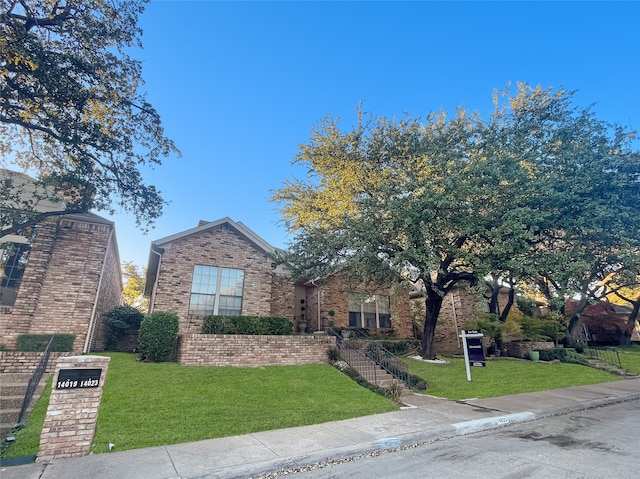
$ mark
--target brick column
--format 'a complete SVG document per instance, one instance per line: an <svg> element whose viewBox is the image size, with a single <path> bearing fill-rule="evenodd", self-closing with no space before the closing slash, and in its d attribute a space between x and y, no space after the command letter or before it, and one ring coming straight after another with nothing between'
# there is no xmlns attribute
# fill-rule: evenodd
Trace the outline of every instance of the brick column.
<svg viewBox="0 0 640 479"><path fill-rule="evenodd" d="M101 398L110 358L101 356L69 356L58 359L49 404L40 439L40 448L35 462L45 462L58 458L83 456L89 454L95 432Z"/></svg>

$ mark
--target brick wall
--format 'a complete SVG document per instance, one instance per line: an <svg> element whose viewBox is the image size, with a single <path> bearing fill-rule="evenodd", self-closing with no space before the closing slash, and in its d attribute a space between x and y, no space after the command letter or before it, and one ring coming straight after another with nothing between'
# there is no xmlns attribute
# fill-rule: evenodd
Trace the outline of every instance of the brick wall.
<svg viewBox="0 0 640 479"><path fill-rule="evenodd" d="M179 332L184 334L201 332L202 317L189 316L188 312L194 264L240 269L245 271L242 311L242 315L271 316L272 278L271 260L268 255L255 247L255 245L226 225L221 225L176 240L161 246L164 248L153 307L153 311L168 311L176 313L180 319Z"/></svg>
<svg viewBox="0 0 640 479"><path fill-rule="evenodd" d="M56 365L57 371L40 437L40 447L37 455L36 462L48 462L54 459L89 455L94 436L104 383L107 373L110 358L98 356L71 356L59 360ZM60 369L94 369L101 369L98 387L64 389L60 389L55 386Z"/></svg>
<svg viewBox="0 0 640 479"><path fill-rule="evenodd" d="M307 316L310 330L318 330L318 292L320 297L320 329L327 327L330 320L337 327L349 327L349 293L363 291L362 284L350 284L346 279L336 276L332 276L318 283L318 287L308 286L306 299L307 307ZM392 326L398 337L412 337L412 329L411 303L408 290L400 285L391 289L371 288L366 289L367 293L374 294L388 295L391 299L390 309ZM334 315L330 316L328 311L333 311Z"/></svg>
<svg viewBox="0 0 640 479"><path fill-rule="evenodd" d="M17 297L11 312L3 312L0 319L0 332L4 347L14 349L17 336L24 333L39 334L67 333L76 335L73 350L77 353L83 352L96 301L102 298L94 313L99 314L119 304L122 288L119 277L120 273L116 245L112 235L114 225L98 218L95 222L91 216L74 216L51 217L39 225ZM105 258L108 262L102 284L110 291L100 296L98 290Z"/></svg>
<svg viewBox="0 0 640 479"><path fill-rule="evenodd" d="M335 338L328 336L273 336L227 335L185 334L181 336L178 351L178 362L183 365L196 366L225 366L256 367L274 365L295 365L328 363L327 351L330 347L335 346Z"/></svg>
<svg viewBox="0 0 640 479"><path fill-rule="evenodd" d="M440 354L453 354L462 352L462 346L458 336L468 322L476 319L487 311L486 306L487 302L464 287L457 287L445 296L435 332L435 344L436 352ZM507 304L508 298L508 294L506 290L500 293L499 298L499 304L502 309ZM512 311L518 310L517 304L513 304Z"/></svg>
<svg viewBox="0 0 640 479"><path fill-rule="evenodd" d="M40 362L43 352L0 351L0 373L32 373ZM58 358L73 355L69 352L51 352L46 371L48 373L53 371Z"/></svg>
<svg viewBox="0 0 640 479"><path fill-rule="evenodd" d="M89 346L88 351L100 351L105 349L106 343L106 336L104 315L110 311L115 306L121 304L123 283L122 282L120 262L116 240L114 235L111 240L108 249L105 254L104 265L102 273L102 278L99 284L95 308L93 330L90 331L91 339Z"/></svg>

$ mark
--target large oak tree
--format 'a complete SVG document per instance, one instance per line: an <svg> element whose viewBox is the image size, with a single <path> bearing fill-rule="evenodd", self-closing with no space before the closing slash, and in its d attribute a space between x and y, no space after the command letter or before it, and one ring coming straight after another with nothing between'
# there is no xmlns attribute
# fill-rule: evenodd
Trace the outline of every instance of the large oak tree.
<svg viewBox="0 0 640 479"><path fill-rule="evenodd" d="M360 113L358 123L351 131L341 132L336 119L328 118L319 123L308 143L302 145L295 161L308 166L308 177L290 181L274 192L273 200L280 204L285 224L296 236L284 258L292 267L296 277L315 277L347 271L368 281L390 271L421 288L427 296L422 351L424 358L435 358L434 333L444 296L461 281L475 284L487 277L516 283L556 275L565 282L551 294L560 297L578 291L590 259L607 261L610 268L632 268L632 258L637 254L638 220L630 217L633 206L640 204L638 154L630 148L630 134L622 129L597 121L590 109L577 110L571 106L572 93L518 84L517 89L494 93L495 108L488 118L459 109L452 118L443 113L430 113L424 121L407 118L397 121ZM617 246L623 253L612 256ZM597 154L588 153L600 144Z"/></svg>
<svg viewBox="0 0 640 479"><path fill-rule="evenodd" d="M65 194L67 211L86 211L91 208L112 212L118 207L134 214L137 224L144 228L160 216L164 202L157 188L144 182L139 167L159 165L162 158L177 152L173 142L165 136L158 113L146 99L141 89L143 82L140 62L130 56L134 48L141 47L141 31L137 23L147 0L0 0L0 160L2 164L34 173L50 192ZM14 200L10 205L3 204L3 234L12 233L43 218L26 205L21 209Z"/></svg>

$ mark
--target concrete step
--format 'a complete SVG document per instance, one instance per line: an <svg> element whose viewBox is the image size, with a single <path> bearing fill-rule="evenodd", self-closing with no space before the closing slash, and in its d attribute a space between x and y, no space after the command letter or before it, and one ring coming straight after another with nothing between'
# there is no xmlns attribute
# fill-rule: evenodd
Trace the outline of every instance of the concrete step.
<svg viewBox="0 0 640 479"><path fill-rule="evenodd" d="M0 398L0 411L4 411L10 409L21 408L24 399L24 395L11 395L13 396L4 395L4 391Z"/></svg>

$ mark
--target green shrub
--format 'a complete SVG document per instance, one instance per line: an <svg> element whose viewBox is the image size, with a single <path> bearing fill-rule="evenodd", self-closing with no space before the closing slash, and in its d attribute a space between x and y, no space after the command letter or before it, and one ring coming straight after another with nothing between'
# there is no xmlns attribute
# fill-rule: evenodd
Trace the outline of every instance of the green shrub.
<svg viewBox="0 0 640 479"><path fill-rule="evenodd" d="M140 311L133 307L129 306L116 306L104 315L106 330L106 349L111 350L115 348L120 338L128 333L139 329L144 316Z"/></svg>
<svg viewBox="0 0 640 479"><path fill-rule="evenodd" d="M142 353L144 357L153 361L158 362L166 360L169 355L172 351L178 330L179 324L178 316L174 313L170 312L155 312L146 316L141 322L138 339Z"/></svg>
<svg viewBox="0 0 640 479"><path fill-rule="evenodd" d="M410 387L415 390L422 391L428 390L428 386L425 380L418 376L414 375L409 375L409 379Z"/></svg>
<svg viewBox="0 0 640 479"><path fill-rule="evenodd" d="M211 315L204 318L202 330L202 334L229 334L252 335L290 335L293 331L293 327L291 323L287 318L279 317L233 316L215 316Z"/></svg>
<svg viewBox="0 0 640 479"><path fill-rule="evenodd" d="M486 313L479 318L465 324L465 330L479 330L486 336L490 338L497 343L501 343L504 327L504 323L501 322L496 314Z"/></svg>
<svg viewBox="0 0 640 479"><path fill-rule="evenodd" d="M549 361L558 360L562 362L566 362L567 354L568 350L564 348L558 347L559 348L537 350L539 353L539 359L543 361Z"/></svg>
<svg viewBox="0 0 640 479"><path fill-rule="evenodd" d="M562 362L569 363L588 365L588 359L572 350L560 347L549 349L536 350L540 353L540 360L545 361L549 361L558 360Z"/></svg>
<svg viewBox="0 0 640 479"><path fill-rule="evenodd" d="M29 352L34 351L44 351L50 340L52 335L50 334L25 334L17 336L16 349L19 351ZM56 352L69 352L73 351L73 343L75 339L75 335L71 334L56 334L55 333L51 351Z"/></svg>
<svg viewBox="0 0 640 479"><path fill-rule="evenodd" d="M398 356L407 354L414 353L420 349L421 343L419 340L411 339L401 339L403 340L388 341L390 340L377 341L376 343L384 348L393 354Z"/></svg>

